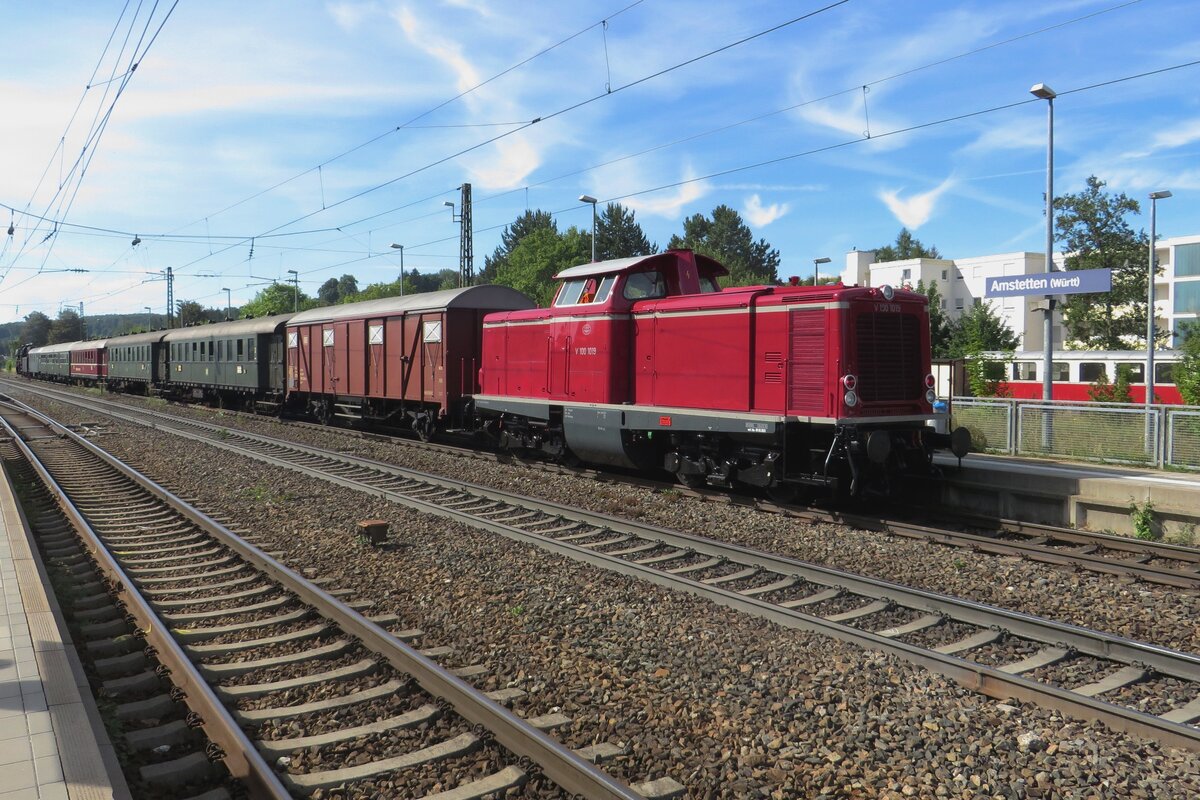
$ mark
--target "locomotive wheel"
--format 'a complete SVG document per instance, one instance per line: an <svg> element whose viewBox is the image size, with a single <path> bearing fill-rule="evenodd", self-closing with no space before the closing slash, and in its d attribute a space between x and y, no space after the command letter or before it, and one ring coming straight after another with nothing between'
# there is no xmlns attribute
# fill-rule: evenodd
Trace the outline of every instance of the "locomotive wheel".
<svg viewBox="0 0 1200 800"><path fill-rule="evenodd" d="M706 486L707 482L704 475L691 473L677 472L675 474L676 478L680 483L689 488L697 489Z"/></svg>

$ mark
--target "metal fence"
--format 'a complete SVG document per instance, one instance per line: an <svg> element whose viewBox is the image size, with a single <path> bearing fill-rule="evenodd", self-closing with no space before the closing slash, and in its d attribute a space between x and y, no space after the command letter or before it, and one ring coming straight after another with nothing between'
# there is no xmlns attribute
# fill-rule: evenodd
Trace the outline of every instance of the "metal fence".
<svg viewBox="0 0 1200 800"><path fill-rule="evenodd" d="M1014 455L1036 455L1200 470L1200 408L1156 405L1149 408L1125 404L1077 403L1059 401L1048 403L1038 400L955 397L952 401L952 424L969 428L977 449Z"/></svg>

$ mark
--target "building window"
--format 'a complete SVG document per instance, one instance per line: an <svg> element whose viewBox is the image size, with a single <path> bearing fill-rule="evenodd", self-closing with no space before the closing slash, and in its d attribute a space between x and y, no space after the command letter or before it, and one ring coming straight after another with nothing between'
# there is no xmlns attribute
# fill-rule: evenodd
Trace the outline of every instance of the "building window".
<svg viewBox="0 0 1200 800"><path fill-rule="evenodd" d="M948 270L942 270L941 273L941 279L944 281L948 279Z"/></svg>
<svg viewBox="0 0 1200 800"><path fill-rule="evenodd" d="M1193 313L1200 312L1200 281L1189 281L1185 282L1176 282L1174 286L1174 313Z"/></svg>
<svg viewBox="0 0 1200 800"><path fill-rule="evenodd" d="M947 304L946 300L943 298L941 299L940 300L940 306L943 311L947 309Z"/></svg>
<svg viewBox="0 0 1200 800"><path fill-rule="evenodd" d="M1200 244L1191 244L1179 245L1174 248L1175 270L1176 277L1200 277Z"/></svg>
<svg viewBox="0 0 1200 800"><path fill-rule="evenodd" d="M907 282L911 280L911 268L903 268L901 275L901 282Z"/></svg>
<svg viewBox="0 0 1200 800"><path fill-rule="evenodd" d="M955 308L960 311L964 309L964 302L963 298L955 298Z"/></svg>

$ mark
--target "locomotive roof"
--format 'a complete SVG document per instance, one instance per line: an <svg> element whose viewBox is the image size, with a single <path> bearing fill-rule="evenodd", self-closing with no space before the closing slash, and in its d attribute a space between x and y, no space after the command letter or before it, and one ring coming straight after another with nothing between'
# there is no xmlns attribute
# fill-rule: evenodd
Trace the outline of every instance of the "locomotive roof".
<svg viewBox="0 0 1200 800"><path fill-rule="evenodd" d="M393 316L398 314L434 311L449 308L466 308L486 310L517 310L535 308L535 303L524 294L509 287L490 284L365 301L309 310L292 316L289 325L318 323L342 319Z"/></svg>
<svg viewBox="0 0 1200 800"><path fill-rule="evenodd" d="M669 251L663 253L590 263L566 269L555 275L555 279L568 279L588 277L596 275L622 273L656 260L674 260L688 251ZM718 275L728 274L728 270L718 261L698 253L693 253L697 265L708 267Z"/></svg>
<svg viewBox="0 0 1200 800"><path fill-rule="evenodd" d="M171 330L165 333L163 340L171 342L228 337L241 337L274 332L293 315L289 314L271 316L201 325Z"/></svg>

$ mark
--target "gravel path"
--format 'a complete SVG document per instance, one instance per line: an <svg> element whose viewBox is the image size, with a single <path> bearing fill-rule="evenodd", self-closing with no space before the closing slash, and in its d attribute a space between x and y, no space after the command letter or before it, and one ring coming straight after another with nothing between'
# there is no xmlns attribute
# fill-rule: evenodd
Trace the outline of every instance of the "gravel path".
<svg viewBox="0 0 1200 800"><path fill-rule="evenodd" d="M266 547L283 551L291 564L320 571L427 633L420 646L455 645L464 660L488 666L484 688L519 687L530 693L516 708L527 716L559 709L575 721L558 734L575 747L603 740L626 742L630 752L608 767L629 782L668 774L688 786L692 797L1192 797L1200 795L1200 756L1163 748L1029 707L999 704L895 659L807 633L789 630L686 596L611 574L287 472L132 426L115 425L101 443L160 477L187 474L172 487L266 538ZM581 505L631 515L875 574L887 564L887 577L1145 638L1188 647L1198 634L1165 616L1167 598L1108 580L823 526L806 527L777 516L634 489L617 489L574 478L433 455L316 432L305 437L377 457L384 451L420 469L441 457L441 471ZM368 517L387 519L398 546L378 550L353 544L353 522ZM1195 619L1195 598L1175 595L1180 617ZM68 421L95 416L35 402ZM266 422L262 428L282 437L286 429ZM1152 636L1166 622L1174 633Z"/></svg>

